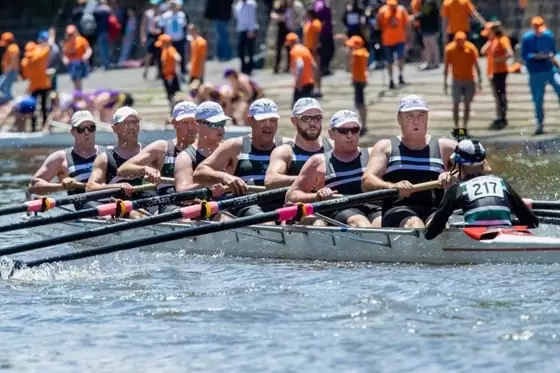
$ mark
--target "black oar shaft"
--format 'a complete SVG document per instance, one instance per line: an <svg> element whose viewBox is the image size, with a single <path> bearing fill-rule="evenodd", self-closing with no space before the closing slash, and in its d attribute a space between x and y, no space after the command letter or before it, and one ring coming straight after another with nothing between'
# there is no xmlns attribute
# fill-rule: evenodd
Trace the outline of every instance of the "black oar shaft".
<svg viewBox="0 0 560 373"><path fill-rule="evenodd" d="M292 220L298 217L298 213L303 215L300 217L317 212L324 212L357 205L375 200L392 197L397 194L397 190L380 190L341 198L297 206L292 206L286 207L273 211L256 215L205 225L192 227L163 234L120 243L103 247L49 257L24 263L19 263L18 266L35 267L46 263L63 262L95 256L168 242L190 237L214 233L231 229L241 228L256 224L277 220Z"/></svg>
<svg viewBox="0 0 560 373"><path fill-rule="evenodd" d="M54 216L50 216L37 218L33 218L28 220L0 226L0 232L5 232L22 229L37 227L67 221L92 217L110 215L117 212L119 208L119 202L114 202L91 208L72 212ZM124 208L127 210L122 212L127 212L136 209L169 204L190 199L198 198L210 198L211 192L208 188L203 188L174 194L150 197L133 201L124 201Z"/></svg>

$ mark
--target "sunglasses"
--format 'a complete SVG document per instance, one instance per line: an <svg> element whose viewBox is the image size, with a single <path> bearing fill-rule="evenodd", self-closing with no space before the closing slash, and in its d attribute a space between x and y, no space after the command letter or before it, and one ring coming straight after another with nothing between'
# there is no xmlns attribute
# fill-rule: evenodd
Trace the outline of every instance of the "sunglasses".
<svg viewBox="0 0 560 373"><path fill-rule="evenodd" d="M323 116L321 115L303 115L298 118L304 122L320 122L323 118Z"/></svg>
<svg viewBox="0 0 560 373"><path fill-rule="evenodd" d="M334 128L333 131L338 133L341 134L345 135L350 133L354 135L359 133L361 129L360 127L351 127L349 128Z"/></svg>
<svg viewBox="0 0 560 373"><path fill-rule="evenodd" d="M96 132L96 125L91 125L87 127L77 127L75 128L77 133L81 134L85 132L86 130L90 132L91 133Z"/></svg>
<svg viewBox="0 0 560 373"><path fill-rule="evenodd" d="M221 128L225 127L226 123L226 121L222 121L214 123L206 121L199 121L200 124L203 124L209 127L210 128Z"/></svg>

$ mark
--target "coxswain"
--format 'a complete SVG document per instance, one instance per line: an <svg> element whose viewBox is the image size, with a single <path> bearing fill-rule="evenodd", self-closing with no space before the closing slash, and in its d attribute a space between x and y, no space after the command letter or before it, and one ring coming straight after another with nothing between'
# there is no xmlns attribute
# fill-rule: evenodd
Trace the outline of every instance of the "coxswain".
<svg viewBox="0 0 560 373"><path fill-rule="evenodd" d="M445 228L449 218L457 208L463 212L465 226L473 227L509 227L513 226L511 216L515 215L519 224L531 228L538 228L539 220L509 183L502 178L488 173L485 163L486 152L482 144L475 140L461 140L450 158L459 172L459 181L446 191L439 207L435 213L432 220L428 223L424 238L431 240L440 234Z"/></svg>
<svg viewBox="0 0 560 373"><path fill-rule="evenodd" d="M77 194L85 192L85 185L91 174L95 158L104 150L103 147L96 145L96 122L92 114L88 111L77 111L72 116L70 123L70 134L74 137L74 142L73 146L63 150L59 150L49 155L31 179L29 186L29 192L35 194L43 195L65 190L70 195ZM83 207L82 204L74 204L77 209ZM51 182L56 176L58 183Z"/></svg>
<svg viewBox="0 0 560 373"><path fill-rule="evenodd" d="M206 102L202 102L196 110L194 117L198 126L198 138L183 151L177 155L174 169L175 189L178 192L199 188L201 186L193 181L193 173L197 166L216 150L221 143L225 133L225 126L228 119L217 120L212 122L208 120L208 113L205 109L209 106L215 107L215 103L211 101Z"/></svg>
<svg viewBox="0 0 560 373"><path fill-rule="evenodd" d="M392 200L388 199L383 201L383 215L382 226L389 227L424 228L425 222L433 213L439 204L443 195L443 188L450 186L452 182L450 157L458 143L450 139L438 138L428 134L428 107L423 97L416 95L407 95L400 100L397 118L402 134L388 139L383 139L376 143L372 149L367 169L363 176L362 187L365 192L380 189L398 189L401 198ZM422 192L413 193L413 184L426 182L439 180L441 188Z"/></svg>
<svg viewBox="0 0 560 373"><path fill-rule="evenodd" d="M359 142L362 125L358 115L354 112L349 110L340 110L331 117L329 134L334 143L333 149L325 153L313 155L304 165L301 171L289 189L286 195L286 202L293 203L310 203L336 197L336 195L354 195L362 193L361 180L369 158L369 148L359 148ZM380 226L381 216L381 207L374 204L364 204L359 206L340 209L327 213L326 216L340 223L354 227L360 227L367 228Z"/></svg>
<svg viewBox="0 0 560 373"><path fill-rule="evenodd" d="M287 143L276 147L272 152L270 158L270 163L267 170L265 180L265 186L269 189L279 188L291 185L297 177L306 161L314 155L332 150L332 144L330 140L326 138L321 138L323 119L324 112L320 104L316 99L307 97L299 99L293 107L291 121L296 129L296 136L293 142Z"/></svg>
<svg viewBox="0 0 560 373"><path fill-rule="evenodd" d="M161 183L161 177L166 177L173 178L175 173L175 160L179 153L186 149L195 142L198 132L198 127L195 117L197 107L195 103L183 101L175 105L172 114L172 123L176 131L176 135L174 139L166 140L158 140L148 145L137 154L122 164L117 171L117 176L127 179L144 178L151 183L158 184L157 189L157 193L161 195L174 192L174 184ZM173 206L163 206L161 212Z"/></svg>
<svg viewBox="0 0 560 373"><path fill-rule="evenodd" d="M141 117L136 110L125 105L115 113L112 119L112 128L117 137L117 145L109 149L97 156L94 162L92 171L86 186L86 191L91 191L115 188L121 188L128 198L134 193L134 186L142 184L143 180L141 177L130 179L122 178L117 175L117 171L120 166L129 159L133 157L142 150L142 146L138 141ZM136 193L135 197L142 198L150 193ZM104 202L100 201L86 203L94 206ZM129 216L133 218L142 216L135 212Z"/></svg>
<svg viewBox="0 0 560 373"><path fill-rule="evenodd" d="M255 101L249 109L249 115L247 121L251 128L251 135L233 138L225 141L196 168L193 175L194 181L203 185L212 185L220 183L228 187L235 195L243 194L248 191L248 185L264 186L265 175L270 161L270 155L274 148L290 140L277 135L279 117L277 105L271 100L263 98ZM207 103L204 108L199 107L201 121L206 120L213 123L229 119L224 113L220 105L216 103ZM232 213L238 216L247 216L257 214L278 207L273 204L247 206ZM225 172L230 167L233 173Z"/></svg>

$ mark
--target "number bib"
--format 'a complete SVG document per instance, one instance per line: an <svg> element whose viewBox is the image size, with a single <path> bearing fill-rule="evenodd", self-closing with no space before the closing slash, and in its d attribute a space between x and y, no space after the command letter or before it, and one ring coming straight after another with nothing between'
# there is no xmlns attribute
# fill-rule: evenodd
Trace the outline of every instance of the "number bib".
<svg viewBox="0 0 560 373"><path fill-rule="evenodd" d="M478 177L466 182L465 185L466 190L469 200L472 201L485 197L495 197L499 198L504 199L504 192L501 180L498 178L490 176L484 177Z"/></svg>

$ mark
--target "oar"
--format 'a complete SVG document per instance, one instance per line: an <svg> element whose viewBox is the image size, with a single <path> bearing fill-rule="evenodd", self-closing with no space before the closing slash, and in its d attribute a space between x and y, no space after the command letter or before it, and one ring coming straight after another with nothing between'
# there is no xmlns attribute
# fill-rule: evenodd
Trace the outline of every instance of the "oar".
<svg viewBox="0 0 560 373"><path fill-rule="evenodd" d="M125 196L124 192L119 188L111 188L113 189L108 189L56 198L44 197L28 201L18 205L6 206L0 208L0 216L17 213L28 212L44 212L58 206L63 206L77 203L81 203L111 197L117 197L121 198ZM133 188L135 193L153 189L157 186L154 184L144 184Z"/></svg>
<svg viewBox="0 0 560 373"><path fill-rule="evenodd" d="M532 210L535 215L539 217L558 218L560 218L560 211L554 210L538 209L534 209Z"/></svg>
<svg viewBox="0 0 560 373"><path fill-rule="evenodd" d="M121 223L111 224L107 226L46 239L36 242L28 242L0 249L0 256L16 254L60 244L106 235L126 230L153 225L181 218L187 214L193 218L206 214L202 203L171 212L125 222ZM281 188L245 196L236 197L218 202L221 210L233 207L238 208L243 207L257 203L267 202L283 198L288 188Z"/></svg>
<svg viewBox="0 0 560 373"><path fill-rule="evenodd" d="M248 188L249 192L259 192L267 190L265 189L267 188L263 186L249 185L248 184ZM161 177L160 179L161 183L168 184L173 184L175 183L175 179L170 177Z"/></svg>
<svg viewBox="0 0 560 373"><path fill-rule="evenodd" d="M525 198L523 199L526 205L532 209L536 209L555 210L560 210L560 200L553 201L543 200L534 200Z"/></svg>
<svg viewBox="0 0 560 373"><path fill-rule="evenodd" d="M368 202L394 197L399 193L397 189L386 189L374 191L328 200L312 203L292 205L268 212L246 217L188 228L167 233L92 249L64 254L27 262L15 261L10 276L15 269L26 267L35 267L46 263L63 262L80 259L157 244L163 243L180 239L219 232L232 229L242 228L271 221L282 221L299 220L316 212L321 213L362 204ZM205 214L211 214L219 211L221 202L210 202L202 205ZM192 215L200 215L199 206L191 206L183 209L182 217L192 217ZM439 183L436 181L415 185L415 191L421 191L435 188ZM255 195L250 195L245 198L249 198Z"/></svg>
<svg viewBox="0 0 560 373"><path fill-rule="evenodd" d="M31 219L23 221L0 226L0 232L5 232L22 229L41 226L73 220L91 217L108 216L116 216L121 217L125 214L134 210L154 206L167 205L182 201L198 198L209 199L212 195L211 190L207 188L202 188L183 192L132 200L117 201L104 204L92 208L75 211L54 216L49 216Z"/></svg>

